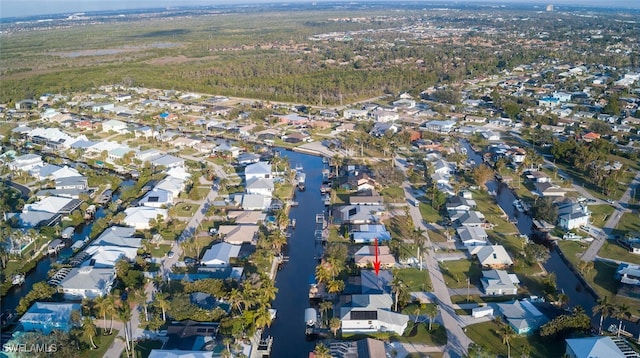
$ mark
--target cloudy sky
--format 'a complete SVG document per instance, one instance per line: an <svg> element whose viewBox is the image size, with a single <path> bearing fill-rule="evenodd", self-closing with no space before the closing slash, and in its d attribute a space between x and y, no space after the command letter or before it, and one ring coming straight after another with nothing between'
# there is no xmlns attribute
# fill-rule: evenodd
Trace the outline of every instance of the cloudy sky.
<svg viewBox="0 0 640 358"><path fill-rule="evenodd" d="M212 5L238 3L285 2L287 0L131 0L127 1L123 0L0 0L0 18L52 14L108 10L157 7L185 6L190 5ZM559 5L563 4L597 6L606 7L606 6L615 7L640 8L640 0L612 0L604 2L600 0L491 0L491 2L498 2L537 3L541 5L548 4ZM327 0L290 0L286 2L298 2L327 1ZM434 2L442 3L442 0L434 0ZM477 2L485 2L478 0L470 0ZM361 0L357 2L366 2L366 0Z"/></svg>

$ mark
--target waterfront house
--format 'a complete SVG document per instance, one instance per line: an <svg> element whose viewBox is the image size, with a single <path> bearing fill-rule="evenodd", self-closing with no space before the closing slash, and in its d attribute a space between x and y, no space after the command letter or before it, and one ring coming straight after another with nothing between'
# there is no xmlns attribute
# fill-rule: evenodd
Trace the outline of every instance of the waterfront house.
<svg viewBox="0 0 640 358"><path fill-rule="evenodd" d="M24 315L19 320L20 326L20 330L25 332L36 331L44 333L46 335L50 334L54 330L59 330L68 333L74 325L71 319L71 311L81 311L81 304L77 303L40 302L34 302Z"/></svg>
<svg viewBox="0 0 640 358"><path fill-rule="evenodd" d="M375 270L361 270L360 275L360 293L365 294L382 294L384 293L391 294L392 290L391 285L393 278L391 271L387 270L380 270L376 276Z"/></svg>
<svg viewBox="0 0 640 358"><path fill-rule="evenodd" d="M607 358L628 358L633 356L626 354L621 350L621 346L628 348L624 351L631 353L632 349L622 340L614 341L614 338L607 336L599 336L595 337L586 337L565 339L566 343L566 356L569 358L594 358L598 357Z"/></svg>
<svg viewBox="0 0 640 358"><path fill-rule="evenodd" d="M567 231L573 229L578 228L584 225L588 225L590 220L591 214L587 206L579 203L576 203L570 200L566 200L556 204L558 211L558 227Z"/></svg>
<svg viewBox="0 0 640 358"><path fill-rule="evenodd" d="M340 308L340 318L342 323L341 330L345 333L359 333L392 332L401 336L408 325L409 316L391 311L393 300L392 296L387 293L382 294L372 294L352 295L347 297L347 303Z"/></svg>
<svg viewBox="0 0 640 358"><path fill-rule="evenodd" d="M385 242L391 240L391 235L384 224L370 223L372 224L357 224L351 225L351 230L350 234L353 241L358 244L364 243L369 244L373 243L376 238L379 243Z"/></svg>
<svg viewBox="0 0 640 358"><path fill-rule="evenodd" d="M139 205L156 208L168 207L172 205L174 200L173 193L165 190L155 188L150 191L139 201Z"/></svg>
<svg viewBox="0 0 640 358"><path fill-rule="evenodd" d="M362 268L369 267L373 267L374 260L377 257L380 263L380 267L384 269L391 269L396 265L396 261L394 256L392 255L388 246L378 246L378 254L376 257L375 250L375 246L367 245L359 249L354 255L354 260L357 267Z"/></svg>
<svg viewBox="0 0 640 358"><path fill-rule="evenodd" d="M386 208L381 205L369 205L365 206L361 205L347 205L338 207L334 211L334 219L337 223L348 224L371 224L380 222L382 214L386 212Z"/></svg>
<svg viewBox="0 0 640 358"><path fill-rule="evenodd" d="M455 220L458 225L469 227L482 227L486 225L486 221L484 216L481 212L477 211L468 211L459 216Z"/></svg>
<svg viewBox="0 0 640 358"><path fill-rule="evenodd" d="M448 133L453 131L455 124L456 126L456 121L450 120L433 120L435 121L424 122L419 128L419 130L434 132L441 133Z"/></svg>
<svg viewBox="0 0 640 358"><path fill-rule="evenodd" d="M621 263L616 270L615 277L616 280L620 281L620 283L624 285L628 285L636 287L640 287L640 265L638 265L627 263Z"/></svg>
<svg viewBox="0 0 640 358"><path fill-rule="evenodd" d="M116 275L114 268L96 268L89 266L84 266L77 268L72 268L65 278L59 283L59 289L63 294L65 299L70 300L81 300L85 298L91 298L102 297L110 292Z"/></svg>
<svg viewBox="0 0 640 358"><path fill-rule="evenodd" d="M387 358L385 347L385 343L383 341L371 338L366 338L355 341L336 341L331 343L329 347L331 356L337 358ZM317 358L312 351L308 358Z"/></svg>
<svg viewBox="0 0 640 358"><path fill-rule="evenodd" d="M503 246L499 245L487 245L485 246L477 246L470 249L470 255L476 255L482 267L487 268L491 268L496 269L505 268L514 264L512 260Z"/></svg>
<svg viewBox="0 0 640 358"><path fill-rule="evenodd" d="M543 325L548 322L548 318L543 314L529 301L524 300L522 301L515 301L495 304L504 319L513 329L518 334L531 334Z"/></svg>
<svg viewBox="0 0 640 358"><path fill-rule="evenodd" d="M168 213L166 209L149 207L131 207L124 210L126 216L123 220L123 224L130 226L138 230L147 230L151 228L150 222L154 219L156 223L163 222L167 219Z"/></svg>
<svg viewBox="0 0 640 358"><path fill-rule="evenodd" d="M210 248L206 250L201 260L201 265L208 267L223 267L230 266L231 259L235 259L238 255L241 247L237 245L233 245L229 243L223 242L214 245Z"/></svg>
<svg viewBox="0 0 640 358"><path fill-rule="evenodd" d="M14 158L14 160L7 165L11 170L18 171L29 171L36 167L40 167L43 166L42 157L36 154L26 154Z"/></svg>
<svg viewBox="0 0 640 358"><path fill-rule="evenodd" d="M266 210L271 206L271 197L259 194L236 194L234 197L234 201L239 202L243 210L257 210L261 211Z"/></svg>
<svg viewBox="0 0 640 358"><path fill-rule="evenodd" d="M246 183L253 179L257 178L266 179L272 177L272 169L271 164L261 161L256 163L252 164L246 166L245 171L245 177Z"/></svg>
<svg viewBox="0 0 640 358"><path fill-rule="evenodd" d="M485 230L481 227L465 226L461 226L456 229L458 236L465 247L465 248L470 249L476 246L480 246L489 245L488 239L488 235Z"/></svg>
<svg viewBox="0 0 640 358"><path fill-rule="evenodd" d="M564 189L556 185L549 182L545 182L541 183L537 182L539 183L535 183L536 193L543 197L564 197L567 191Z"/></svg>
<svg viewBox="0 0 640 358"><path fill-rule="evenodd" d="M503 270L489 270L487 271L482 271L482 275L481 282L485 295L489 296L494 295L517 295L518 285L520 282L516 274L510 274Z"/></svg>
<svg viewBox="0 0 640 358"><path fill-rule="evenodd" d="M271 197L273 193L274 189L274 183L272 178L264 178L254 177L254 178L247 180L245 189L246 193L251 194L257 194Z"/></svg>
<svg viewBox="0 0 640 358"><path fill-rule="evenodd" d="M185 189L186 185L186 179L191 175L183 171L184 175L177 172L178 168L182 168L183 167L178 167L167 170L167 172L169 175L155 185L154 190L161 190L169 192L172 194L173 198L177 198L180 194Z"/></svg>
<svg viewBox="0 0 640 358"><path fill-rule="evenodd" d="M365 192L359 193L356 195L351 195L349 198L349 204L354 205L383 205L384 201L383 196L375 194L375 190L373 193L366 193L369 194L364 196Z"/></svg>
<svg viewBox="0 0 640 358"><path fill-rule="evenodd" d="M255 243L259 229L259 225L244 224L242 225L220 225L218 229L218 234L223 237L224 241L230 244L236 245L240 245L244 243Z"/></svg>
<svg viewBox="0 0 640 358"><path fill-rule="evenodd" d="M237 210L233 211L227 211L227 219L239 225L244 224L259 224L265 221L266 217L266 214L261 212L255 211L240 211Z"/></svg>

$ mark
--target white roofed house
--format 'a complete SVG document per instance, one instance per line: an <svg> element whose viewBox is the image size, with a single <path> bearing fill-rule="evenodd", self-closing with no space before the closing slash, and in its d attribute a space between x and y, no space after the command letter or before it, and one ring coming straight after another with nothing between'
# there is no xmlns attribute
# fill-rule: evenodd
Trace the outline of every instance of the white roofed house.
<svg viewBox="0 0 640 358"><path fill-rule="evenodd" d="M348 333L392 332L402 336L407 326L409 320L409 316L391 311L393 304L393 299L391 295L387 293L381 294L370 294L352 295L347 298L347 302L344 306L340 308L341 331Z"/></svg>
<svg viewBox="0 0 640 358"><path fill-rule="evenodd" d="M481 280L485 295L517 295L518 285L520 282L516 274L510 274L503 270L491 270L482 272L483 276Z"/></svg>
<svg viewBox="0 0 640 358"><path fill-rule="evenodd" d="M479 246L473 247L470 251L470 255L476 255L482 267L496 269L505 268L514 264L512 260L503 246L499 245L487 245L485 246Z"/></svg>
<svg viewBox="0 0 640 358"><path fill-rule="evenodd" d="M102 131L105 132L115 132L120 134L124 134L128 132L127 128L128 126L126 123L118 120L107 120L109 121L102 122Z"/></svg>
<svg viewBox="0 0 640 358"><path fill-rule="evenodd" d="M157 183L153 190L160 190L169 192L172 194L173 198L177 198L184 190L186 186L185 179L169 176Z"/></svg>
<svg viewBox="0 0 640 358"><path fill-rule="evenodd" d="M184 159L168 154L164 154L159 156L150 158L148 160L152 165L158 167L162 166L168 168L179 167L184 166Z"/></svg>
<svg viewBox="0 0 640 358"><path fill-rule="evenodd" d="M74 325L71 320L71 311L81 311L81 304L77 303L40 302L35 302L20 319L21 331L27 332L32 331L38 331L48 335L54 330L59 330L65 332L69 332Z"/></svg>
<svg viewBox="0 0 640 358"><path fill-rule="evenodd" d="M259 229L259 225L244 224L240 225L220 225L218 229L218 233L224 238L224 242L235 245L240 245L244 243L255 243Z"/></svg>
<svg viewBox="0 0 640 358"><path fill-rule="evenodd" d="M579 203L576 203L570 200L566 200L557 204L558 210L558 227L559 227L565 230L569 230L589 224L591 214L587 206Z"/></svg>
<svg viewBox="0 0 640 358"><path fill-rule="evenodd" d="M241 247L237 245L233 245L225 242L214 245L206 251L200 261L202 266L209 267L225 267L230 266L230 262L232 258L237 258Z"/></svg>
<svg viewBox="0 0 640 358"><path fill-rule="evenodd" d="M163 221L167 219L167 209L150 207L133 207L125 209L125 214L126 216L123 221L124 225L130 226L138 230L146 230L151 228L150 224L152 220L156 221L159 219Z"/></svg>
<svg viewBox="0 0 640 358"><path fill-rule="evenodd" d="M59 283L59 289L63 294L65 299L70 300L81 300L85 298L94 298L104 296L110 292L116 276L114 268L95 268L91 266L84 266L77 268L72 268L63 280Z"/></svg>
<svg viewBox="0 0 640 358"><path fill-rule="evenodd" d="M15 157L13 161L8 164L9 168L13 170L28 171L34 168L39 166L43 166L42 156L35 154L26 154L21 156Z"/></svg>
<svg viewBox="0 0 640 358"><path fill-rule="evenodd" d="M150 207L157 208L167 207L172 205L174 201L174 197L172 192L166 190L154 188L150 191L146 193L144 197L139 201L139 205Z"/></svg>
<svg viewBox="0 0 640 358"><path fill-rule="evenodd" d="M459 226L456 230L459 237L464 246L468 249L471 249L472 247L479 246L489 245L488 239L488 235L485 230L481 227L475 227Z"/></svg>
<svg viewBox="0 0 640 358"><path fill-rule="evenodd" d="M245 191L249 194L257 194L271 197L273 193L274 189L274 184L273 179L269 178L268 179L255 177L251 179L247 180Z"/></svg>
<svg viewBox="0 0 640 358"><path fill-rule="evenodd" d="M272 168L270 163L260 161L260 162L252 164L246 166L245 171L245 180L248 182L253 179L258 178L267 179L272 177Z"/></svg>

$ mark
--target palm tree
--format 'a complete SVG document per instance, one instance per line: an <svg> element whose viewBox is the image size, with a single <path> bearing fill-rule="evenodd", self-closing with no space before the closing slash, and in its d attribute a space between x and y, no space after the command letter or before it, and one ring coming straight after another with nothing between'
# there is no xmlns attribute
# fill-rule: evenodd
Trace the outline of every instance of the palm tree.
<svg viewBox="0 0 640 358"><path fill-rule="evenodd" d="M426 314L429 318L429 332L432 328L432 323L438 313L438 308L437 304L433 303L427 304L424 309Z"/></svg>
<svg viewBox="0 0 640 358"><path fill-rule="evenodd" d="M510 358L510 341L513 337L515 334L514 330L507 324L502 323L499 328L498 332L502 339L503 344L506 344L508 349L508 353L507 358Z"/></svg>
<svg viewBox="0 0 640 358"><path fill-rule="evenodd" d="M113 333L113 325L114 317L117 313L117 310L115 305L115 301L113 297L114 296L107 295L109 296L105 296L104 302L105 301L106 310L105 314L111 315L110 316L110 326L109 335Z"/></svg>
<svg viewBox="0 0 640 358"><path fill-rule="evenodd" d="M145 317L145 321L149 320L148 314L148 310L147 295L144 286L142 287L134 290L132 295L133 301L137 304L141 305L144 311Z"/></svg>
<svg viewBox="0 0 640 358"><path fill-rule="evenodd" d="M328 283L331 279L332 277L330 272L326 267L325 265L321 263L316 268L315 273L315 277L318 283Z"/></svg>
<svg viewBox="0 0 640 358"><path fill-rule="evenodd" d="M611 316L614 312L614 307L608 300L608 296L605 296L597 301L597 305L593 307L592 311L593 315L600 314L599 333L600 335L602 332L602 326L604 318Z"/></svg>
<svg viewBox="0 0 640 358"><path fill-rule="evenodd" d="M336 294L344 290L345 286L344 280L336 279L328 282L327 287L327 291L331 294Z"/></svg>
<svg viewBox="0 0 640 358"><path fill-rule="evenodd" d="M229 292L229 296L228 299L231 306L235 306L238 310L241 315L242 313L242 304L245 303L245 298L243 295L242 291L236 288L234 288Z"/></svg>
<svg viewBox="0 0 640 358"><path fill-rule="evenodd" d="M401 293L404 289L404 284L401 280L397 274L397 270L392 273L393 275L393 279L391 283L391 286L392 290L395 294L395 300L394 309L397 313L398 309L398 300Z"/></svg>
<svg viewBox="0 0 640 358"><path fill-rule="evenodd" d="M265 326L269 328L272 322L271 315L269 311L269 306L265 306L263 305L258 308L255 312L254 323L255 321L255 326L260 329L264 328Z"/></svg>
<svg viewBox="0 0 640 358"><path fill-rule="evenodd" d="M333 303L330 301L321 301L319 305L319 309L324 322L327 323L327 318L326 314L329 313L327 312L333 309Z"/></svg>
<svg viewBox="0 0 640 358"><path fill-rule="evenodd" d="M166 321L166 310L168 310L170 306L170 304L168 300L168 295L165 293L157 293L154 298L155 302L157 305L162 311L162 315L163 321Z"/></svg>
<svg viewBox="0 0 640 358"><path fill-rule="evenodd" d="M97 310L98 315L103 317L103 325L106 329L106 320L107 312L108 308L106 307L110 304L107 300L106 296L104 297L97 297L94 302L95 302L95 307Z"/></svg>
<svg viewBox="0 0 640 358"><path fill-rule="evenodd" d="M90 342L90 345L91 349L96 349L97 347L94 342L92 338L96 336L96 327L91 318L87 317L85 317L85 318L82 325L83 330L82 333L82 337Z"/></svg>
<svg viewBox="0 0 640 358"><path fill-rule="evenodd" d="M622 328L622 320L627 319L629 319L632 315L630 311L630 307L626 304L625 303L621 303L621 304L615 306L614 308L613 317L619 320L619 325L617 333L617 336L620 337L620 335Z"/></svg>
<svg viewBox="0 0 640 358"><path fill-rule="evenodd" d="M328 347L321 343L320 343L315 346L314 353L316 358L332 358L332 356Z"/></svg>
<svg viewBox="0 0 640 358"><path fill-rule="evenodd" d="M329 327L335 337L337 337L337 333L339 329L340 331L341 325L341 321L339 318L335 317L334 317L330 319L329 323Z"/></svg>

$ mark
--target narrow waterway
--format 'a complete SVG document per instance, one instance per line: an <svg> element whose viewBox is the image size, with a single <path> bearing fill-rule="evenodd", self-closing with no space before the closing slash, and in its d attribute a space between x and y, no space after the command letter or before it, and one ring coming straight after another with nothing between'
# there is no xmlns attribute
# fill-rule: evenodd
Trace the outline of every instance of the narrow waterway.
<svg viewBox="0 0 640 358"><path fill-rule="evenodd" d="M569 307L581 306L590 316L593 307L597 304L596 300L554 248L550 249L550 257L543 267L548 271L555 274L558 289L562 289L569 298ZM516 198L511 189L506 185L493 180L487 183L488 190L496 192L496 200L498 204L504 211L509 216L510 220L517 220L517 227L520 233L531 237L533 232L532 227L532 219L526 213L521 213L515 209L513 203ZM475 152L471 147L467 141L462 141L463 146L467 151L468 159L474 161L478 164L483 162L481 155ZM625 322L626 330L637 337L640 329L640 325L629 322ZM603 326L604 330L610 324L617 324L618 320L608 319ZM592 321L594 325L599 325L599 316L592 317ZM612 276L610 280L615 280Z"/></svg>
<svg viewBox="0 0 640 358"><path fill-rule="evenodd" d="M56 255L45 256L38 262L35 268L26 274L24 283L20 286L14 286L10 289L5 297L2 297L2 312L8 311L13 312L18 305L21 298L25 296L32 288L35 283L45 281L49 278L48 273L52 265L61 257L69 257L73 254L70 246L77 241L81 241L88 237L92 229L95 220L81 224L77 227L71 239L71 244L63 249ZM101 206L96 212L95 217L97 219L105 216L104 210ZM120 188L134 185L132 180L122 181ZM117 190L112 197L114 201L118 199L121 191Z"/></svg>
<svg viewBox="0 0 640 358"><path fill-rule="evenodd" d="M306 340L305 331L304 310L309 307L308 291L309 285L309 278L314 275L316 263L315 257L321 250L321 244L316 245L314 234L315 228L315 215L324 212L325 208L321 199L320 188L322 181L322 161L319 157L283 150L280 155L288 157L292 168L299 164L303 166L306 177L306 190L302 192L297 191L294 200L300 204L290 210L290 218L296 220L296 227L285 250L285 254L289 259L277 274L275 284L279 291L272 307L277 310L277 317L270 328L265 330L264 337L269 335L274 338L271 357L307 357L309 352L314 350L315 343Z"/></svg>

